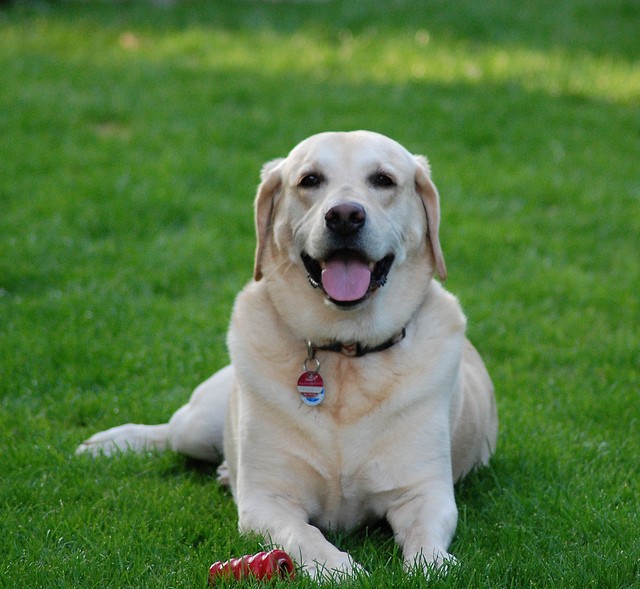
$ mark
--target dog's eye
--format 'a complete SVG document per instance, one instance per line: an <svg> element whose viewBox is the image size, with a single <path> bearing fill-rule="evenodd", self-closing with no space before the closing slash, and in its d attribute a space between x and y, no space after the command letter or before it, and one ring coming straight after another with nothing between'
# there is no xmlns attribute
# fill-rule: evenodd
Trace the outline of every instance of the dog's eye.
<svg viewBox="0 0 640 589"><path fill-rule="evenodd" d="M314 188L320 185L324 178L319 174L314 173L310 173L305 175L299 180L298 185L304 188Z"/></svg>
<svg viewBox="0 0 640 589"><path fill-rule="evenodd" d="M369 178L369 182L374 186L380 188L390 188L396 186L395 180L388 174L383 172L379 172L372 174Z"/></svg>

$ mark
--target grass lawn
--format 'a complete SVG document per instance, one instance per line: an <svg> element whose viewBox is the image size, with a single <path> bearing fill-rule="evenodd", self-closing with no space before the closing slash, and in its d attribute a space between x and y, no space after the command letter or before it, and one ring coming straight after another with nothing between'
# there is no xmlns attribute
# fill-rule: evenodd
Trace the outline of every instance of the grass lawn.
<svg viewBox="0 0 640 589"><path fill-rule="evenodd" d="M208 567L213 561L260 550L260 540L238 535L233 501L215 482L214 470L172 454L93 460L72 455L77 444L93 432L125 422L162 422L187 399L192 388L227 361L224 338L233 296L251 276L254 241L251 207L261 163L285 153L303 137L322 130L366 128L382 132L430 158L444 207L441 237L449 271L447 287L459 296L469 317L469 333L486 360L496 386L501 422L499 445L493 464L456 487L460 519L452 550L462 563L447 576L430 580L428 587L571 587L640 588L640 43L640 4L635 0L536 0L526 3L459 1L322 1L194 0L166 6L142 2L61 1L2 4L0 16L0 587L77 588L205 588ZM333 538L366 566L372 575L346 584L355 587L424 588L424 579L405 576L388 529L383 526ZM309 587L303 578L286 587Z"/></svg>

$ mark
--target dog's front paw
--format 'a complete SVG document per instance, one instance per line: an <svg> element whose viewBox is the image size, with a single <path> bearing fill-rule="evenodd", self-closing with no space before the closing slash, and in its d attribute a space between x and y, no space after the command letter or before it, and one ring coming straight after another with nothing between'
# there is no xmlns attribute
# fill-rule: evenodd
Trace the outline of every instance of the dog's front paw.
<svg viewBox="0 0 640 589"><path fill-rule="evenodd" d="M342 581L346 578L353 578L368 575L368 572L349 555L346 553L340 553L340 555L324 561L315 560L311 563L305 563L302 568L304 572L317 582L338 581Z"/></svg>
<svg viewBox="0 0 640 589"><path fill-rule="evenodd" d="M458 560L452 555L445 551L433 551L428 557L422 552L405 559L405 570L410 574L421 574L428 579L434 576L446 575L455 567L458 565Z"/></svg>

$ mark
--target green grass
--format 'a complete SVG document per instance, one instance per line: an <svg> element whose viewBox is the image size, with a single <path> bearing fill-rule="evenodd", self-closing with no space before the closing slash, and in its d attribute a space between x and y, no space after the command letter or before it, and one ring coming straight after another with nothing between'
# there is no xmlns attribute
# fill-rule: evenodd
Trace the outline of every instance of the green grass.
<svg viewBox="0 0 640 589"><path fill-rule="evenodd" d="M384 132L431 159L443 206L442 240L450 274L447 286L459 296L469 317L470 335L481 351L495 381L502 423L496 460L456 488L461 520L452 549L462 563L449 576L432 580L430 587L640 587L640 304L640 65L640 6L636 1L431 2L285 2L194 0L163 8L142 2L18 2L0 9L0 578L0 587L205 587L209 563L260 549L260 540L238 536L233 500L215 484L214 471L171 454L92 461L73 457L74 447L90 433L127 421L161 422L184 402L194 386L226 362L225 331L234 294L250 278L254 243L251 205L261 163L284 154L303 137L320 130L366 128ZM371 576L346 585L355 587L423 587L423 580L404 576L389 530L383 527L334 538L369 568ZM307 587L304 579L286 586Z"/></svg>

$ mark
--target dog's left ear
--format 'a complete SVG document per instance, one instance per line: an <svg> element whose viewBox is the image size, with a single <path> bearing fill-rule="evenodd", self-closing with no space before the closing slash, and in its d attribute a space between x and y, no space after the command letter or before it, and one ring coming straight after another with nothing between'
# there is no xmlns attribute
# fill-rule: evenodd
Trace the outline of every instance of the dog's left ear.
<svg viewBox="0 0 640 589"><path fill-rule="evenodd" d="M255 209L255 224L256 228L257 242L254 266L254 278L257 282L263 277L261 265L262 259L271 225L275 200L282 183L281 172L281 165L284 159L277 159L269 162L264 165L261 172L261 182L258 189L254 207Z"/></svg>
<svg viewBox="0 0 640 589"><path fill-rule="evenodd" d="M439 196L437 190L430 177L430 167L428 161L423 155L414 156L417 165L415 178L416 190L421 198L426 212L428 228L428 235L436 270L439 277L442 281L446 280L447 272L443 254L439 240L439 227L440 217Z"/></svg>

